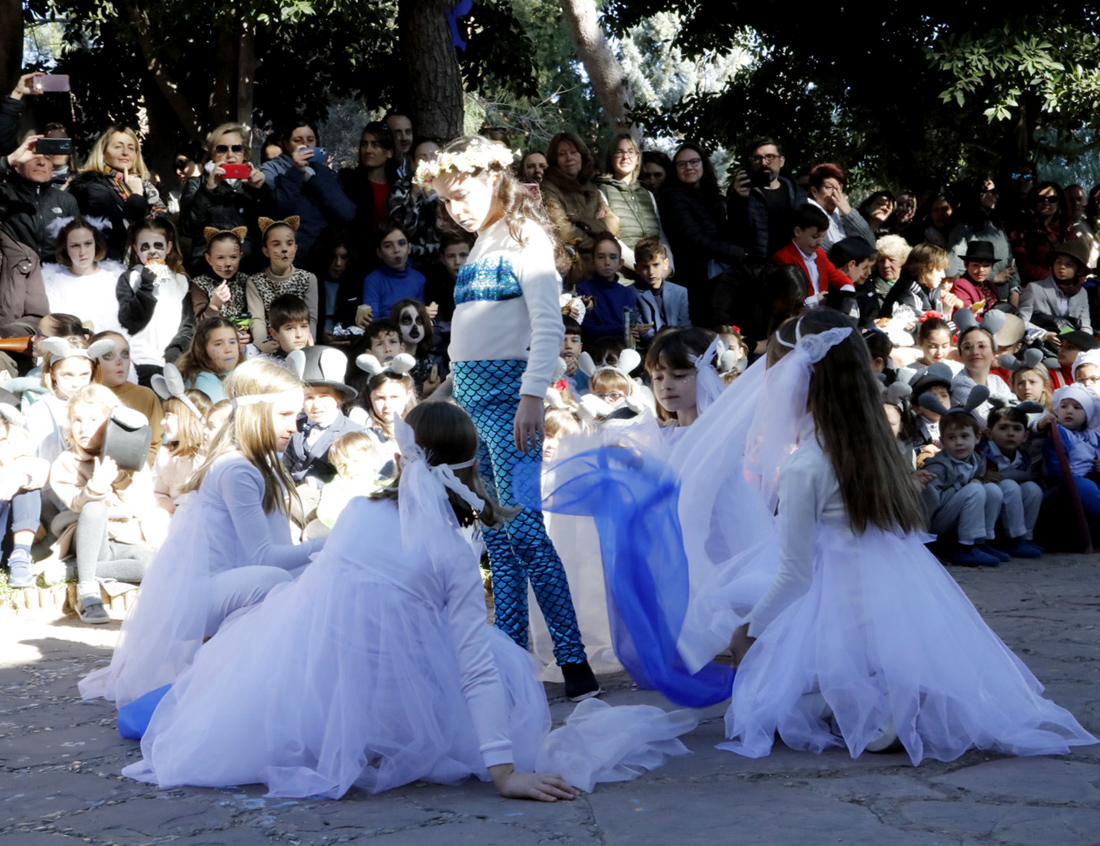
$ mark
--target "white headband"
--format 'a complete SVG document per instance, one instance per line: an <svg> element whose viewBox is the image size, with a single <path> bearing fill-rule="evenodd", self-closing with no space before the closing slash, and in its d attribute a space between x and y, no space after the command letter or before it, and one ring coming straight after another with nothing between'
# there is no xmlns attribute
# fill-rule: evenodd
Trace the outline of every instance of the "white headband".
<svg viewBox="0 0 1100 846"><path fill-rule="evenodd" d="M279 401L284 398L293 398L301 388L293 388L278 393L256 394L238 397L231 399L231 409L235 409L241 406L253 405L263 403L274 403Z"/></svg>

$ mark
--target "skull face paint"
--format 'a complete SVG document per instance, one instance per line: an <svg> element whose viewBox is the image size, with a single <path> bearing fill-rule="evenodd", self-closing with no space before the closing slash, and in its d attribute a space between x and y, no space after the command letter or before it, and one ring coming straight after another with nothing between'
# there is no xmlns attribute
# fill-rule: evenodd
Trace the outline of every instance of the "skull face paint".
<svg viewBox="0 0 1100 846"><path fill-rule="evenodd" d="M417 308L411 305L407 305L402 308L399 317L399 325L402 343L416 345L423 341L425 336L425 328L422 316Z"/></svg>

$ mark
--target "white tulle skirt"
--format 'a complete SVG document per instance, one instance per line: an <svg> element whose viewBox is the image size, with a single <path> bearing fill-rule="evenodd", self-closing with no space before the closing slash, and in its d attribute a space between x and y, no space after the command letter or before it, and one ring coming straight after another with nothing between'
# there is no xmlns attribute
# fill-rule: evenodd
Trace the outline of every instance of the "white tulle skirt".
<svg viewBox="0 0 1100 846"><path fill-rule="evenodd" d="M995 750L1012 755L1065 754L1070 746L1096 743L1069 712L1041 696L1044 687L983 620L964 593L917 537L872 530L855 537L846 527L826 523L818 526L817 558L811 590L785 609L750 649L738 670L726 719L728 749L753 758L769 754L776 732L790 748L819 752L828 747L847 747L854 758L891 722L914 765L926 757L950 762L971 748Z"/></svg>
<svg viewBox="0 0 1100 846"><path fill-rule="evenodd" d="M418 780L452 783L471 775L488 779L442 611L377 572L324 552L295 583L275 588L261 605L229 624L201 649L194 663L161 701L142 740L143 760L124 769L124 775L166 788L179 785L218 786L263 782L273 797L340 796L353 786L375 793ZM491 647L508 699L508 733L513 743L516 769L555 771L583 790L596 782L631 778L662 761L665 755L687 752L676 737L694 726L695 720L684 712L668 714L654 707L612 708L598 702L582 702L566 727L551 735L547 702L531 656L494 628Z"/></svg>

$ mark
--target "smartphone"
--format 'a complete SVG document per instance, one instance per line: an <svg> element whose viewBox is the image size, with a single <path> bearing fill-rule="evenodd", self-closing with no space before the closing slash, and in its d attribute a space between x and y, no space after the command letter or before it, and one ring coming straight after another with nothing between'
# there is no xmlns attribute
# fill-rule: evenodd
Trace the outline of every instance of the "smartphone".
<svg viewBox="0 0 1100 846"><path fill-rule="evenodd" d="M34 90L39 93L56 92L69 92L70 88L69 75L43 75L34 77L33 84Z"/></svg>
<svg viewBox="0 0 1100 846"><path fill-rule="evenodd" d="M224 178L231 179L248 179L251 174L252 169L251 165L244 163L224 163L219 166L224 170L225 174Z"/></svg>
<svg viewBox="0 0 1100 846"><path fill-rule="evenodd" d="M307 149L313 151L313 156L309 161L309 163L313 163L326 164L328 161L327 152L325 148L317 147L308 147Z"/></svg>
<svg viewBox="0 0 1100 846"><path fill-rule="evenodd" d="M65 138L39 138L34 145L34 152L39 155L55 156L58 155L71 155L71 139Z"/></svg>

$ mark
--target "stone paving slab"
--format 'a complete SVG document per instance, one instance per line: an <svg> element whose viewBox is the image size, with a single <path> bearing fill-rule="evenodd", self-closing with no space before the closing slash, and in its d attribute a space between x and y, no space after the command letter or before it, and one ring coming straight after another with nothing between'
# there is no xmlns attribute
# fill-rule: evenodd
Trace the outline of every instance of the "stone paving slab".
<svg viewBox="0 0 1100 846"><path fill-rule="evenodd" d="M693 754L670 760L663 768L632 783L602 785L573 803L543 804L502 800L489 784L410 785L376 797L354 791L341 801L267 799L261 787L159 790L121 777L120 769L141 756L138 743L118 737L110 705L80 702L75 685L84 674L108 661L120 624L92 628L48 609L0 615L0 846L155 846L331 846L344 843L407 846L444 844L590 846L730 843L739 846L802 846L806 844L887 844L901 846L977 843L1011 846L1074 846L1100 843L1100 746L1080 748L1067 757L1015 759L974 751L951 763L928 761L914 769L904 754L851 756L841 749L816 755L791 751L778 743L769 757L755 761L713 748L723 737L724 705L699 712L700 726L684 740ZM1100 731L1100 556L1052 556L1036 561L1013 561L995 570L951 570L994 629L1047 686L1048 695L1073 712L1093 733ZM620 675L602 681L611 704L669 704ZM563 700L561 684L546 685L555 721L562 721L573 706Z"/></svg>

